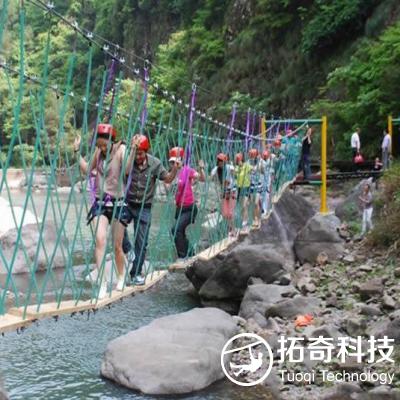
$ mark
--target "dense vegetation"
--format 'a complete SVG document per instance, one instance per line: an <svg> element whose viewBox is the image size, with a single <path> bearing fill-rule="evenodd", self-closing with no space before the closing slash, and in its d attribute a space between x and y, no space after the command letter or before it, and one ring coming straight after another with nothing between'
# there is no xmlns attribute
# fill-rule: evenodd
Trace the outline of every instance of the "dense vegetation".
<svg viewBox="0 0 400 400"><path fill-rule="evenodd" d="M396 255L400 254L400 164L396 164L393 168L386 172L384 177L380 184L382 187L380 198L376 200L376 204L377 214L375 227L369 239L370 244L374 246L378 245L391 248Z"/></svg>
<svg viewBox="0 0 400 400"><path fill-rule="evenodd" d="M243 117L249 106L273 116L302 117L327 113L330 121L330 132L337 157L347 157L349 136L356 125L363 130L362 139L367 156L374 156L379 150L380 133L385 126L387 115L400 113L400 6L398 0L110 0L55 0L55 9L70 19L145 58L154 62L157 67L151 71L152 77L164 87L187 99L192 81L203 87L199 94L199 104L220 119L228 120L228 111L235 100L240 103ZM27 73L37 75L42 73L44 55L49 29L51 33L50 71L49 80L53 83L64 84L70 63L74 63L75 73L73 88L76 98L84 94L86 77L88 50L87 43L77 39L73 31L26 0L25 56ZM0 143L3 151L7 148L12 131L12 117L10 85L17 86L17 77L2 74L0 81L1 130ZM19 42L17 0L11 0L2 54L17 67ZM35 137L30 107L31 101L28 90L23 100L20 126L23 147L32 145ZM60 98L54 93L46 99L47 122L52 137L57 131ZM109 62L98 48L94 48L92 87L94 94L100 86L105 65ZM74 113L66 115L66 130L81 127L83 108L76 104ZM129 54L126 62L142 66L144 62Z"/></svg>

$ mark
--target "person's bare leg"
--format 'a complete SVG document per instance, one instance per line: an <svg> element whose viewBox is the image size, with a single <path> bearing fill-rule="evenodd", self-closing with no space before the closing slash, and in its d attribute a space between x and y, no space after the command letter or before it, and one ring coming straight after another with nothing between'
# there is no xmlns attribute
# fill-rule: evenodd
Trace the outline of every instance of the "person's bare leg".
<svg viewBox="0 0 400 400"><path fill-rule="evenodd" d="M101 215L93 220L93 225L96 233L96 237L95 258L97 269L98 275L101 279L99 280L100 288L98 296L99 300L105 298L107 294L107 281L106 272L101 273L101 268L104 261L107 241L107 229L109 224L108 220L105 216Z"/></svg>
<svg viewBox="0 0 400 400"><path fill-rule="evenodd" d="M96 265L100 274L100 269L102 265L106 249L107 239L107 228L109 224L108 220L105 216L101 215L102 216L96 217L93 221L93 225L96 232L96 238L95 257Z"/></svg>
<svg viewBox="0 0 400 400"><path fill-rule="evenodd" d="M247 225L248 221L248 204L249 206L248 196L244 196L242 200L242 223L246 225Z"/></svg>
<svg viewBox="0 0 400 400"><path fill-rule="evenodd" d="M124 269L125 262L125 258L122 246L125 228L119 221L115 220L112 226L113 240L115 256L116 265L119 277L126 275Z"/></svg>
<svg viewBox="0 0 400 400"><path fill-rule="evenodd" d="M254 202L255 202L254 207L254 224L258 226L259 226L260 222L261 215L260 204L260 195L258 192L256 195L255 193Z"/></svg>
<svg viewBox="0 0 400 400"><path fill-rule="evenodd" d="M231 215L231 221L233 230L235 230L235 214L237 199L235 197L230 199Z"/></svg>

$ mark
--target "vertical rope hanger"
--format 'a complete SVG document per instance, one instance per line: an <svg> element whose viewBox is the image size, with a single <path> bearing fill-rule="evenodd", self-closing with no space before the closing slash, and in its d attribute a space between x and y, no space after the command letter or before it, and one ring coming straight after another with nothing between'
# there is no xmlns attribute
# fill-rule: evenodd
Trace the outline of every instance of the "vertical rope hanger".
<svg viewBox="0 0 400 400"><path fill-rule="evenodd" d="M250 114L251 110L252 109L248 108L246 119L246 129L245 144L244 149L246 154L248 153L250 142Z"/></svg>
<svg viewBox="0 0 400 400"><path fill-rule="evenodd" d="M142 81L143 89L142 104L142 108L140 118L140 134L143 134L145 125L146 125L148 113L147 109L148 89L148 83L150 79L149 70L149 63L146 59L144 67L144 78ZM132 169L128 175L125 193L125 199L127 195L132 182ZM148 186L149 178L146 184L146 191Z"/></svg>
<svg viewBox="0 0 400 400"><path fill-rule="evenodd" d="M149 61L147 60L145 61L144 70L144 78L142 82L143 82L143 107L142 109L140 123L141 121L140 128L140 133L143 134L144 128L147 120L148 112L147 108L148 88L148 83L150 78L149 75Z"/></svg>
<svg viewBox="0 0 400 400"><path fill-rule="evenodd" d="M192 84L192 89L190 107L189 118L188 137L188 141L186 146L185 157L185 166L190 166L191 162L191 157L193 142L193 125L195 108L196 90L197 88L195 83Z"/></svg>
<svg viewBox="0 0 400 400"><path fill-rule="evenodd" d="M237 107L237 103L235 102L232 107L231 120L227 137L225 145L225 152L228 156L230 154L232 146L233 131L236 117Z"/></svg>
<svg viewBox="0 0 400 400"><path fill-rule="evenodd" d="M250 145L250 147L253 147L254 143L254 137L256 125L257 120L256 117L256 113L257 112L253 111L253 115L251 127ZM256 144L258 148L259 142Z"/></svg>
<svg viewBox="0 0 400 400"><path fill-rule="evenodd" d="M107 122L111 122L112 117L115 98L115 85L116 79L115 79L117 67L117 62L115 58L113 58L110 65L106 84L105 95L106 96L108 95L110 91L112 91L112 95L110 104L109 108L108 117L106 118Z"/></svg>

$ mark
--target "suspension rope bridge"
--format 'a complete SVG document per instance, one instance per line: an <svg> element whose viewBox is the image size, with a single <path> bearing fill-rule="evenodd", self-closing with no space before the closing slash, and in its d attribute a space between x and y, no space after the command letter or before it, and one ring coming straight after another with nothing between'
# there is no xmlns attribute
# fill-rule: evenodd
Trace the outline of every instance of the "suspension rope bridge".
<svg viewBox="0 0 400 400"><path fill-rule="evenodd" d="M3 0L0 33L0 82L8 88L2 100L6 107L1 119L0 154L0 209L5 222L0 229L0 332L20 328L39 318L100 308L125 296L145 290L157 282L171 269L179 268L196 259L206 259L225 249L237 239L237 233L245 222L252 227L257 196L268 196L269 201L264 203L264 212L268 213L282 192L295 178L300 158L302 137L308 124L322 124L322 155L326 154L327 118L308 120L266 120L260 113L247 110L245 130L240 129L238 104L233 106L229 124L218 121L196 107L197 86L193 84L189 103L184 102L152 81L148 62L140 69L128 66L122 56L106 47L105 42L62 17L51 4L47 5L37 0L31 2L46 11L44 19L48 25L48 31L40 51L42 63L40 74L29 73L29 56L25 41L27 10L25 2L20 3L17 26L19 31L18 54L11 54L2 42L9 29L8 0ZM141 190L145 192L136 211L137 230L131 223L127 225L127 239L135 249L142 233L139 226L147 218L148 247L128 251L124 260L123 285L117 291L113 288L122 274L117 270L118 258L113 248L113 236L110 228L107 232L104 254L97 258L101 217L87 225L86 217L96 203L107 202L106 179L99 180L97 174L107 175L115 160L114 146L108 140L103 157L97 149L102 129L116 136L114 143L125 149L121 156L119 173L113 184L123 197L116 199L129 208L129 189L136 181L130 161L139 149L131 145L139 136L148 140L151 154L168 170L172 149L182 149L182 170L200 171L205 177L192 185L197 207L193 207L187 234L190 243L183 261L177 264L177 229L184 207L177 204L178 184L165 185L160 181L155 188L154 200L148 203L148 196L154 178L149 172ZM53 21L67 24L72 38L71 52L66 62L64 82L54 82L56 66ZM127 286L133 259L143 259L145 285ZM227 218L223 209L227 170L232 171L230 197L237 200L231 217ZM322 196L321 211L326 213L326 169L322 168ZM106 62L103 68L95 68L95 46L102 50ZM224 157L223 178L212 174L222 153ZM121 209L113 203L110 221L121 220ZM249 203L241 202L240 189L248 189ZM78 52L85 52L85 72L78 62ZM263 154L268 161L263 174L258 167ZM251 170L251 183L258 182L256 188L243 184ZM102 282L107 282L106 296L99 296ZM249 221L243 221L243 206L249 210ZM14 181L16 175L22 176L17 190ZM83 164L94 167L91 175L90 169L81 168ZM83 81L83 90L76 84ZM248 159L250 153L257 156Z"/></svg>

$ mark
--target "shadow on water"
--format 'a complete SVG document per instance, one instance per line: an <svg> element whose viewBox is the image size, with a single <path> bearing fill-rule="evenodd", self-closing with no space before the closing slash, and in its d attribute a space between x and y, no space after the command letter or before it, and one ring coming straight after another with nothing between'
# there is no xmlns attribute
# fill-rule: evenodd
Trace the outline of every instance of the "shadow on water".
<svg viewBox="0 0 400 400"><path fill-rule="evenodd" d="M148 396L133 392L100 377L99 373L102 356L109 341L132 330L149 323L155 318L186 311L198 305L195 300L186 294L187 281L183 274L175 274L169 276L163 283L144 293L115 304L110 308L88 314L60 317L57 322L51 319L42 321L28 328L23 334L9 333L0 339L0 375L12 400L79 400L83 399L122 400L179 399L196 400L241 400L272 399L265 388L241 388L228 382L220 382L203 391L184 396L158 397Z"/></svg>

